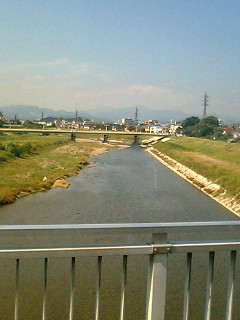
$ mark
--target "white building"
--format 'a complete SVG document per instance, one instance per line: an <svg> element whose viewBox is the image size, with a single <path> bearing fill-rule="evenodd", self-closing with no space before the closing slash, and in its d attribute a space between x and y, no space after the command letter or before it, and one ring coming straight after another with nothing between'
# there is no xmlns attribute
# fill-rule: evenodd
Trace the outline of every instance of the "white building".
<svg viewBox="0 0 240 320"><path fill-rule="evenodd" d="M150 126L149 130L150 128L150 133L152 133L157 134L162 133L163 127L159 125L155 126Z"/></svg>

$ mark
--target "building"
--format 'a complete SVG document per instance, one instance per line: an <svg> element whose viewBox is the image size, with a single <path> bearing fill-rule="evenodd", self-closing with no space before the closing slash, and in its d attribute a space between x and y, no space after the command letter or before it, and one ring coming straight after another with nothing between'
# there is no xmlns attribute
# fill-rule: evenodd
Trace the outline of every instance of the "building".
<svg viewBox="0 0 240 320"><path fill-rule="evenodd" d="M159 121L157 120L149 120L145 123L148 125L154 126L159 125Z"/></svg>
<svg viewBox="0 0 240 320"><path fill-rule="evenodd" d="M135 121L130 118L126 118L122 119L122 120L121 124L127 126L131 126L135 125Z"/></svg>
<svg viewBox="0 0 240 320"><path fill-rule="evenodd" d="M176 135L177 131L177 130L181 132L182 126L177 124L171 124L169 128L169 133L172 135Z"/></svg>
<svg viewBox="0 0 240 320"><path fill-rule="evenodd" d="M237 129L229 128L223 128L223 134L227 135L225 134L231 134L234 138L238 137L239 134Z"/></svg>
<svg viewBox="0 0 240 320"><path fill-rule="evenodd" d="M5 117L1 111L0 112L0 121L4 123L8 122L6 117Z"/></svg>
<svg viewBox="0 0 240 320"><path fill-rule="evenodd" d="M94 130L94 128L96 125L97 124L96 121L90 120L85 120L83 123L83 129L86 130Z"/></svg>
<svg viewBox="0 0 240 320"><path fill-rule="evenodd" d="M155 125L157 126L150 126L149 129L150 134L151 133L158 134L162 133L163 129L163 127L159 125Z"/></svg>

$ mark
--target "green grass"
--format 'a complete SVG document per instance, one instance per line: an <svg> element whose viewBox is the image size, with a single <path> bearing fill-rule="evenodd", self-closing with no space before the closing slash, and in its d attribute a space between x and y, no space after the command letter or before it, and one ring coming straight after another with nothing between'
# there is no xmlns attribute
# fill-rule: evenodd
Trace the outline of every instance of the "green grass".
<svg viewBox="0 0 240 320"><path fill-rule="evenodd" d="M229 144L225 142L208 140L203 139L180 137L182 138L174 138L166 142L160 142L154 145L156 149L171 157L209 179L220 185L223 189L227 190L228 194L240 198L240 144Z"/></svg>
<svg viewBox="0 0 240 320"><path fill-rule="evenodd" d="M67 137L63 135L38 136L37 134L18 135L12 134L7 136L0 136L0 142L1 146L7 146L13 144L19 147L29 144L33 147L34 152L26 153L19 156L14 156L3 149L0 149L0 160L3 153L7 154L5 160L0 161L0 205L11 203L18 197L26 193L32 193L45 190L51 187L56 179L64 178L75 175L84 165L93 149L104 147L98 143L91 143L83 142L79 143L73 142ZM43 181L45 176L47 177L47 181ZM105 145L104 145L105 148L111 148Z"/></svg>

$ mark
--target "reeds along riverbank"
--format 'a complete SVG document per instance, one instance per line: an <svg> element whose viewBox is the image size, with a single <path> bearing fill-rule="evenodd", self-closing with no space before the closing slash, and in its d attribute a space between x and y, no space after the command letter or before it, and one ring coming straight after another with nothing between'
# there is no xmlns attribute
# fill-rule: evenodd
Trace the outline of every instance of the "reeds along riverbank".
<svg viewBox="0 0 240 320"><path fill-rule="evenodd" d="M155 144L153 149L147 150L160 161L176 173L191 183L196 187L207 194L240 217L240 162L239 158L240 152L240 145L229 145L223 142L211 141L201 139L187 138L175 138L170 141L163 143L159 143Z"/></svg>
<svg viewBox="0 0 240 320"><path fill-rule="evenodd" d="M95 142L83 142L79 143L70 141L70 139L63 136L46 136L42 137L32 134L23 136L15 135L0 137L0 155L4 154L5 158L0 161L0 205L5 205L13 202L18 198L29 194L47 190L51 188L56 180L61 180L76 175L83 166L87 164L88 157L105 152L114 148L111 146L102 144ZM17 156L12 153L10 148L13 144L16 150L27 144L30 145L31 152L26 152Z"/></svg>

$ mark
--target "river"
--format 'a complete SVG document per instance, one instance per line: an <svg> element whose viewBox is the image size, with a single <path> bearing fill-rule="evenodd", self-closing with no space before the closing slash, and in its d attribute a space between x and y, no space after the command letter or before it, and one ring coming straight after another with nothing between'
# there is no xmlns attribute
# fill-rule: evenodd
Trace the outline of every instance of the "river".
<svg viewBox="0 0 240 320"><path fill-rule="evenodd" d="M138 147L132 147L124 150L113 151L91 159L90 165L83 170L76 176L69 179L70 189L56 189L19 199L13 204L0 208L0 224L45 224L150 222L237 220L236 216L169 170ZM33 320L40 319L41 309L41 291L39 294L39 285L42 275L42 261L33 260L30 268L26 261L22 264L20 277L27 282L21 286L20 320ZM59 264L58 259L53 259L50 266L48 296L49 300L47 312L50 320L67 319L69 262ZM147 263L146 257L140 257L129 260L128 277L126 319L133 320L143 320L145 299ZM75 308L76 319L95 319L91 308L94 308L96 261L92 258L82 260L77 260L77 272L76 279L78 286ZM103 266L103 285L101 293L102 305L101 320L117 319L119 310L120 280L119 276L121 263L121 259L105 258ZM168 320L177 320L182 318L182 293L184 281L185 260L180 257L170 257L168 299L166 310ZM204 308L204 292L206 284L207 255L201 254L193 260L193 281L190 311L193 320L202 319ZM218 268L216 268L213 310L216 316L211 319L221 320L224 314L227 279L222 279L228 265L227 257L224 253L217 255ZM13 301L13 290L8 291L7 285L14 282L12 274L14 266L10 261L6 272L6 262L1 262L0 272L4 277L3 286L5 293L0 296L5 302L0 311L0 320L12 319L13 308L9 308L9 301ZM240 314L234 304L235 320L240 319ZM57 296L54 287L62 291L61 298ZM205 239L212 235L200 234L198 238ZM226 234L229 239L240 235ZM235 292L236 301L239 296L239 289ZM173 235L177 241L182 238L178 235ZM11 239L11 243L17 243L19 239ZM37 307L31 307L33 301L37 302ZM28 246L33 245L29 238ZM219 239L223 235L214 235ZM81 241L87 240L82 237Z"/></svg>

